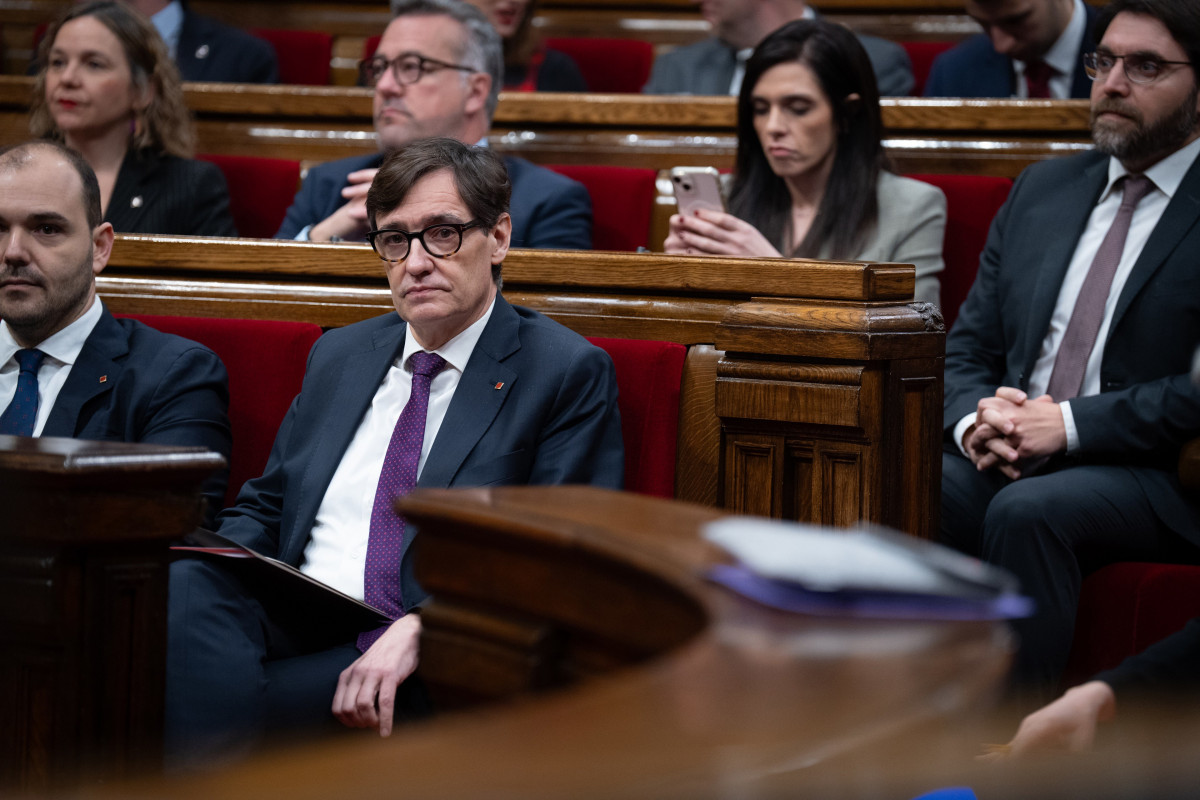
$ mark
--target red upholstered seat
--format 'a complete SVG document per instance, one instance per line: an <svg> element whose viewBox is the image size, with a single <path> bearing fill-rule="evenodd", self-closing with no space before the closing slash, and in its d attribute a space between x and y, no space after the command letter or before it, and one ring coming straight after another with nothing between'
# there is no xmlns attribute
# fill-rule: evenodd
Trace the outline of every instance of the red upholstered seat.
<svg viewBox="0 0 1200 800"><path fill-rule="evenodd" d="M310 349L323 330L313 323L134 315L129 316L161 331L178 335L209 347L221 358L228 372L230 388L230 418L233 443L226 505L232 504L244 481L262 474L279 426L292 400L300 389Z"/></svg>
<svg viewBox="0 0 1200 800"><path fill-rule="evenodd" d="M582 183L588 190L593 206L593 250L636 251L639 246L647 246L656 193L656 172L651 169L605 166L561 165L546 165L552 170Z"/></svg>
<svg viewBox="0 0 1200 800"><path fill-rule="evenodd" d="M300 182L300 161L285 159L207 154L198 154L197 158L212 162L222 170L229 188L231 213L240 236L250 238L271 238L279 228Z"/></svg>
<svg viewBox="0 0 1200 800"><path fill-rule="evenodd" d="M249 31L254 35L269 42L275 50L278 62L280 83L302 85L329 85L333 35L324 32L258 28Z"/></svg>
<svg viewBox="0 0 1200 800"><path fill-rule="evenodd" d="M933 62L937 56L954 46L958 42L952 41L941 41L931 42L922 41L918 42L901 42L910 60L915 81L912 94L917 97L922 96Z"/></svg>
<svg viewBox="0 0 1200 800"><path fill-rule="evenodd" d="M547 38L545 42L546 47L563 52L572 58L580 69L591 93L640 93L649 77L654 57L654 48L652 42L627 39L601 38Z"/></svg>
<svg viewBox="0 0 1200 800"><path fill-rule="evenodd" d="M670 499L674 494L675 469L680 392L686 348L678 343L589 337L589 341L606 351L613 360L617 377L626 466L625 490Z"/></svg>
<svg viewBox="0 0 1200 800"><path fill-rule="evenodd" d="M909 177L929 183L941 189L946 196L948 209L946 230L943 248L945 267L940 279L943 317L948 331L956 319L959 307L966 296L973 282L992 219L1007 198L1013 182L1005 177L941 174L914 174Z"/></svg>
<svg viewBox="0 0 1200 800"><path fill-rule="evenodd" d="M1064 679L1064 686L1074 685L1089 678L1099 671L1114 667L1124 659L1183 627L1190 618L1200 616L1200 566L1133 562L1124 562L1104 567L1086 578L1082 589L1072 649Z"/></svg>

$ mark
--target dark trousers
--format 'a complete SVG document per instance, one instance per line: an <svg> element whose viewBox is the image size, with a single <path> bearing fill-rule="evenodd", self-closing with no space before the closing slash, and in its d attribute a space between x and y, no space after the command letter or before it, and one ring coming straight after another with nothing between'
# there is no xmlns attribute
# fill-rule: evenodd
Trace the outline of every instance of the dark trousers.
<svg viewBox="0 0 1200 800"><path fill-rule="evenodd" d="M947 448L943 455L941 542L1011 571L1020 579L1022 591L1037 602L1033 617L1013 622L1020 641L1012 678L1022 697L1035 701L1055 694L1069 655L1082 578L1106 564L1124 561L1194 561L1200 558L1200 550L1162 523L1130 467L1110 465L1066 465L1012 482L993 469L981 474L957 449Z"/></svg>
<svg viewBox="0 0 1200 800"><path fill-rule="evenodd" d="M339 674L361 655L355 645L357 630L348 630L344 622L276 591L254 563L214 557L185 558L172 564L170 577L165 744L167 769L188 769L242 757L266 740L343 731L331 710ZM417 679L411 677L398 690L396 705L398 719L423 717L430 712L428 697Z"/></svg>

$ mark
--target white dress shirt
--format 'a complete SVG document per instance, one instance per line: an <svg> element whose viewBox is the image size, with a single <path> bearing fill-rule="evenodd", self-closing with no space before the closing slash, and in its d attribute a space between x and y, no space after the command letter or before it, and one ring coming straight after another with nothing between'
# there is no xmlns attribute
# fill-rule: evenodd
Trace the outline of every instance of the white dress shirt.
<svg viewBox="0 0 1200 800"><path fill-rule="evenodd" d="M95 299L87 310L77 319L35 347L46 354L38 373L38 407L33 436L40 436L50 413L64 384L86 341L101 318L103 307L100 299ZM15 396L20 369L14 356L23 347L17 343L5 322L0 321L0 412L7 408Z"/></svg>
<svg viewBox="0 0 1200 800"><path fill-rule="evenodd" d="M1155 184L1134 210L1122 254L1112 281L1100 329L1085 369L1080 397L1100 393L1100 376L1105 344L1116 305L1133 267L1190 167L1200 153L1200 138L1146 169L1145 175ZM1029 377L1027 393L1030 398L1041 396L1047 388L1056 357L1079 293L1093 261L1119 209L1123 193L1114 189L1116 182L1128 173L1119 160L1110 158L1107 185L1088 219L1064 278L1039 355ZM1079 448L1078 434L1068 401L1060 403L1067 435L1067 452L1072 453ZM973 412L958 422L955 429L955 440L961 450L963 434L976 420Z"/></svg>
<svg viewBox="0 0 1200 800"><path fill-rule="evenodd" d="M409 327L402 353L389 368L331 480L317 513L301 567L304 573L360 600L364 598L364 573L373 504L388 445L400 415L411 394L412 374L409 358L414 353L423 349ZM482 317L435 352L447 362L447 366L435 376L431 384L425 431L418 467L418 478L423 468L468 361L494 309L494 301Z"/></svg>
<svg viewBox="0 0 1200 800"><path fill-rule="evenodd" d="M1086 30L1087 18L1082 0L1074 0L1072 15L1067 27L1042 59L1054 72L1049 81L1050 96L1054 99L1070 99L1075 71L1083 69L1080 54ZM1025 79L1025 63L1013 59L1013 66L1015 74L1015 98L1028 99L1028 89Z"/></svg>

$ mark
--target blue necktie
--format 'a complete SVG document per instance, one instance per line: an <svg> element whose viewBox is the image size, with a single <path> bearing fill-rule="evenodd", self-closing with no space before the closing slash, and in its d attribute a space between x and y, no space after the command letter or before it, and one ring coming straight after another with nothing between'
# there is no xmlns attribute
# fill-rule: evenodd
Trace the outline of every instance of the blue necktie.
<svg viewBox="0 0 1200 800"><path fill-rule="evenodd" d="M37 375L45 355L41 350L31 349L21 349L16 354L19 370L16 392L8 407L0 417L0 434L28 436L33 435L38 409L38 390Z"/></svg>

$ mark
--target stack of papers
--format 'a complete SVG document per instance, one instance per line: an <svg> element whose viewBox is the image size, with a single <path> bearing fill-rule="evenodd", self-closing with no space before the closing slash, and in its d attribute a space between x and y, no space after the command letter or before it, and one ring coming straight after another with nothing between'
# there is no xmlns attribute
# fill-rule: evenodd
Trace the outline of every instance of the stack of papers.
<svg viewBox="0 0 1200 800"><path fill-rule="evenodd" d="M1031 599L1021 596L1014 575L939 545L874 526L842 530L753 518L731 517L708 524L703 535L730 553L737 563L713 566L709 578L747 597L771 607L808 614L915 619L1003 619L1029 616L1033 611Z"/></svg>

